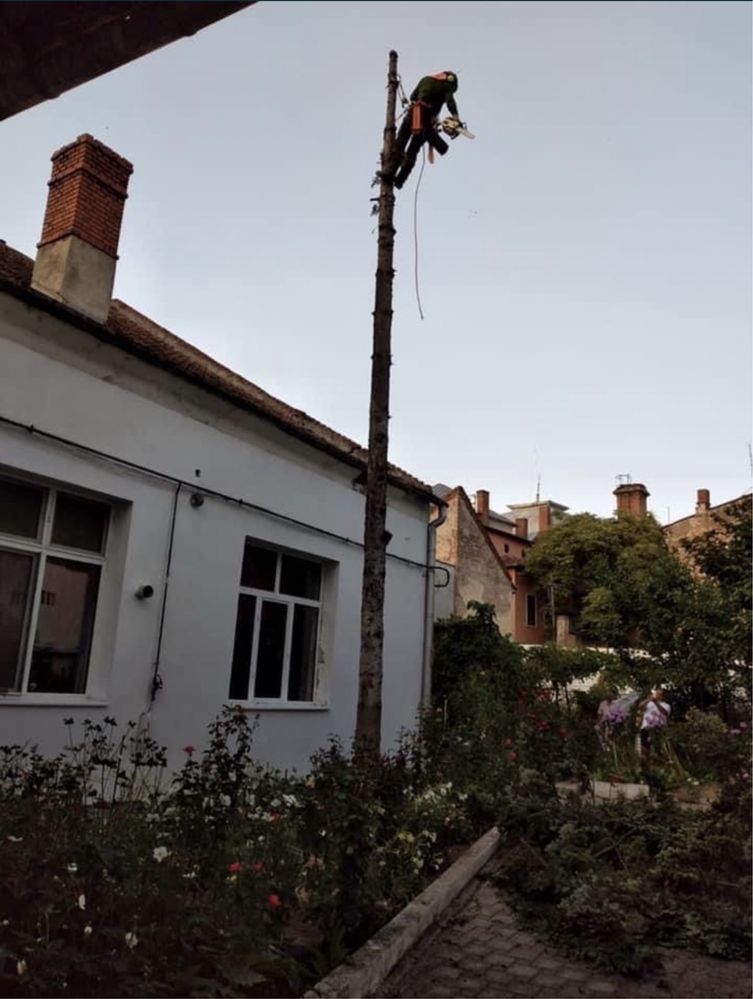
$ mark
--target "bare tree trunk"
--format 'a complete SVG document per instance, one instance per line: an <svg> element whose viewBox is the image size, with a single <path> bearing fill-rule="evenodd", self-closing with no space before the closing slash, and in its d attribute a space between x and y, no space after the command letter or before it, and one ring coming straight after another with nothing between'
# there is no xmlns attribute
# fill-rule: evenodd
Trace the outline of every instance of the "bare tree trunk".
<svg viewBox="0 0 753 999"><path fill-rule="evenodd" d="M389 57L388 93L382 152L378 224L378 253L373 320L373 343L366 503L365 514L361 623L361 647L359 669L359 695L355 734L357 747L377 754L380 750L382 699L382 671L385 570L386 545L389 539L386 528L387 465L391 347L394 229L394 195L391 171L396 134L395 121L397 86L397 52L391 51Z"/></svg>

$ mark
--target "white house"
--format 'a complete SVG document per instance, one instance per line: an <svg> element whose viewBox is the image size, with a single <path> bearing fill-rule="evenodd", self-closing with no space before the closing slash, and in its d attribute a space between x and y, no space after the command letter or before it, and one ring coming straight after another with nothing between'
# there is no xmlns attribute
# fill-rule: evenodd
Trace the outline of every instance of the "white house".
<svg viewBox="0 0 753 999"><path fill-rule="evenodd" d="M207 724L227 703L241 705L260 718L256 738L258 757L282 767L305 768L309 756L333 734L351 739L358 697L365 450L253 385L128 306L111 298L121 217L131 165L88 135L55 153L47 209L36 261L0 244L0 744L29 741L54 752L64 743L64 717L142 721L178 762L184 745L202 746ZM427 527L430 503L441 504L428 486L393 466L389 478L383 701L383 745L389 745L402 727L411 727L428 686L433 588L433 527Z"/></svg>

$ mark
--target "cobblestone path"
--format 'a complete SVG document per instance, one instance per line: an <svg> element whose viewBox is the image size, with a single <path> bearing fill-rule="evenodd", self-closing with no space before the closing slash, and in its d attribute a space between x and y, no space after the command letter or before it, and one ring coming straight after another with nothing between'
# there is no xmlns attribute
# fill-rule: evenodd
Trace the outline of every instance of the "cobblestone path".
<svg viewBox="0 0 753 999"><path fill-rule="evenodd" d="M640 980L606 974L589 965L568 960L532 932L521 930L514 914L497 889L482 877L473 882L434 928L403 959L376 994L381 999L419 999L465 997L489 997L493 999L518 999L522 997L541 997L555 999L578 999L582 997L613 999L744 999L751 996L751 968L743 962L729 962L665 948L659 952L656 973Z"/></svg>

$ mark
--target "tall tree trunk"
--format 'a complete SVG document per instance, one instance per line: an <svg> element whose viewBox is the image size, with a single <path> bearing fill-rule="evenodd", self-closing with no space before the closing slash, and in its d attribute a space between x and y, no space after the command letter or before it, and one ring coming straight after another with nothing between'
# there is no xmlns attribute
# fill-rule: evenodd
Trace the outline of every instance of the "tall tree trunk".
<svg viewBox="0 0 753 999"><path fill-rule="evenodd" d="M391 168L395 143L395 114L398 79L397 72L397 52L390 51L387 105L382 147L378 225L378 253L373 320L373 340L366 504L365 513L361 624L361 647L359 667L359 695L355 734L357 747L377 754L380 750L382 702L382 665L384 625L385 554L389 537L386 531L387 465L391 347L394 229L394 194Z"/></svg>

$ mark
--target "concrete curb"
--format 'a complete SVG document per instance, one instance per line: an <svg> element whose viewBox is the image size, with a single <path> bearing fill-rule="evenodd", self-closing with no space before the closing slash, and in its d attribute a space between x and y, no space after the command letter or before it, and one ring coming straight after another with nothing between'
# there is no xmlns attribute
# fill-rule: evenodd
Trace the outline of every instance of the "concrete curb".
<svg viewBox="0 0 753 999"><path fill-rule="evenodd" d="M496 828L492 828L466 851L457 861L358 950L305 994L304 999L362 999L373 994L398 962L420 937L436 920L494 854L498 846L500 835Z"/></svg>

